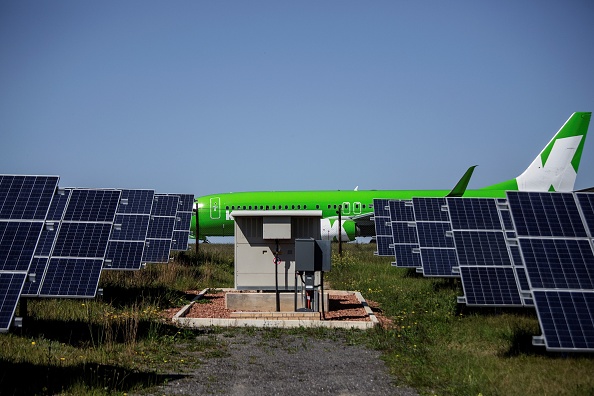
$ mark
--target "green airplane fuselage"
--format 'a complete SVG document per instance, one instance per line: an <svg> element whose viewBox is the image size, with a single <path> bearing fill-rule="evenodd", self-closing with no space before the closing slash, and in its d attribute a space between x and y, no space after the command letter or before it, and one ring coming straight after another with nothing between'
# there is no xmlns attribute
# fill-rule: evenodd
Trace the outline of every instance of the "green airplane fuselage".
<svg viewBox="0 0 594 396"><path fill-rule="evenodd" d="M232 212L238 210L322 210L322 218L334 218L338 216L337 210L340 206L343 219L373 213L373 199L407 200L416 197L444 197L449 194L451 190L320 190L318 191L278 191L226 193L201 196L195 200L198 213L199 225L198 235L201 240L206 236L230 236L234 235ZM463 197L482 197L505 198L505 190L478 189L480 190L466 190ZM192 219L192 233L196 231L196 220L195 215Z"/></svg>

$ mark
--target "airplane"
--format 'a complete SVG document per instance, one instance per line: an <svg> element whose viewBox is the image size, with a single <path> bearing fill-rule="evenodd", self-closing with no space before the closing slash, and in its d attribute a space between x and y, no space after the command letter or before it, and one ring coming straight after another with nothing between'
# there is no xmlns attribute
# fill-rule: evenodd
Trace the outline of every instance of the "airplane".
<svg viewBox="0 0 594 396"><path fill-rule="evenodd" d="M373 212L373 199L411 199L415 197L442 197L449 196L506 198L505 192L509 190L530 191L569 191L573 190L591 116L591 112L574 112L523 173L515 178L475 190L466 189L474 168L470 167L452 190L360 190L356 188L352 190L284 191L236 192L201 196L195 199L191 226L192 236L207 243L207 237L234 236L233 210L322 210L321 229L322 239L336 240L340 231L341 241L353 241L357 237L375 237L375 228L372 220ZM196 215L198 219L198 230L196 230ZM338 210L342 215L339 223Z"/></svg>

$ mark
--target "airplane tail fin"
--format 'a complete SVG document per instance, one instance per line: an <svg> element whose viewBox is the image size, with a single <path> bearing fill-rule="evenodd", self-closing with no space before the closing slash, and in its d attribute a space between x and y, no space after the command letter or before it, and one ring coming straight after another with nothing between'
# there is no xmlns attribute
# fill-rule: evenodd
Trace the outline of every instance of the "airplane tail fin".
<svg viewBox="0 0 594 396"><path fill-rule="evenodd" d="M592 112L577 112L572 114L562 127L523 173L515 178L483 188L485 189L496 190L543 191L573 191L579 165Z"/></svg>

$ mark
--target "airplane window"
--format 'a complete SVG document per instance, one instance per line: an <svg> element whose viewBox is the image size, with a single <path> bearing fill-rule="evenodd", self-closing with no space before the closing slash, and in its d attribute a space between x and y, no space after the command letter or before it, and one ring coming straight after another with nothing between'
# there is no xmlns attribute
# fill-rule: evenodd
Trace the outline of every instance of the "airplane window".
<svg viewBox="0 0 594 396"><path fill-rule="evenodd" d="M267 204L266 209L267 210L269 210L269 206Z"/></svg>
<svg viewBox="0 0 594 396"><path fill-rule="evenodd" d="M285 205L285 209L288 209L288 205Z"/></svg>
<svg viewBox="0 0 594 396"><path fill-rule="evenodd" d="M226 206L226 210L229 210L229 206Z"/></svg>
<svg viewBox="0 0 594 396"><path fill-rule="evenodd" d="M316 208L317 209L319 209L319 205L317 203Z"/></svg>
<svg viewBox="0 0 594 396"><path fill-rule="evenodd" d="M337 207L337 205L334 205L334 209L338 208Z"/></svg>
<svg viewBox="0 0 594 396"><path fill-rule="evenodd" d="M297 205L297 209L300 209L300 205Z"/></svg>
<svg viewBox="0 0 594 396"><path fill-rule="evenodd" d="M292 205L292 209L295 209L295 205Z"/></svg>
<svg viewBox="0 0 594 396"><path fill-rule="evenodd" d="M359 204L355 204L355 208L358 209L359 209Z"/></svg>
<svg viewBox="0 0 594 396"><path fill-rule="evenodd" d="M304 205L304 209L307 209L307 205Z"/></svg>
<svg viewBox="0 0 594 396"><path fill-rule="evenodd" d="M243 210L247 209L246 208L245 204L243 207Z"/></svg>
<svg viewBox="0 0 594 396"><path fill-rule="evenodd" d="M331 209L331 205L328 205L328 209Z"/></svg>
<svg viewBox="0 0 594 396"><path fill-rule="evenodd" d="M274 206L273 204L272 209L275 210L275 205Z"/></svg>

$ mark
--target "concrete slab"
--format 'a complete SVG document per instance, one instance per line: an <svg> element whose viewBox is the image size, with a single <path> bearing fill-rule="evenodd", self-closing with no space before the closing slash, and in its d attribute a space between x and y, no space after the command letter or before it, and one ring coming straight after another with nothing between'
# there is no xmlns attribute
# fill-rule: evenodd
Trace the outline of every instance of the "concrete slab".
<svg viewBox="0 0 594 396"><path fill-rule="evenodd" d="M344 328L348 329L352 328L365 330L375 327L379 322L360 292L336 291L332 291L332 294L337 293L354 294L362 305L367 313L370 321L352 321L295 319L279 319L270 317L254 318L233 318L229 319L215 318L186 318L185 316L189 311L193 304L200 299L207 293L209 289L203 289L191 303L183 307L173 318L173 322L181 326L193 328L208 327L214 326L223 327L276 327L280 328L309 327ZM221 289L231 293L234 289Z"/></svg>

